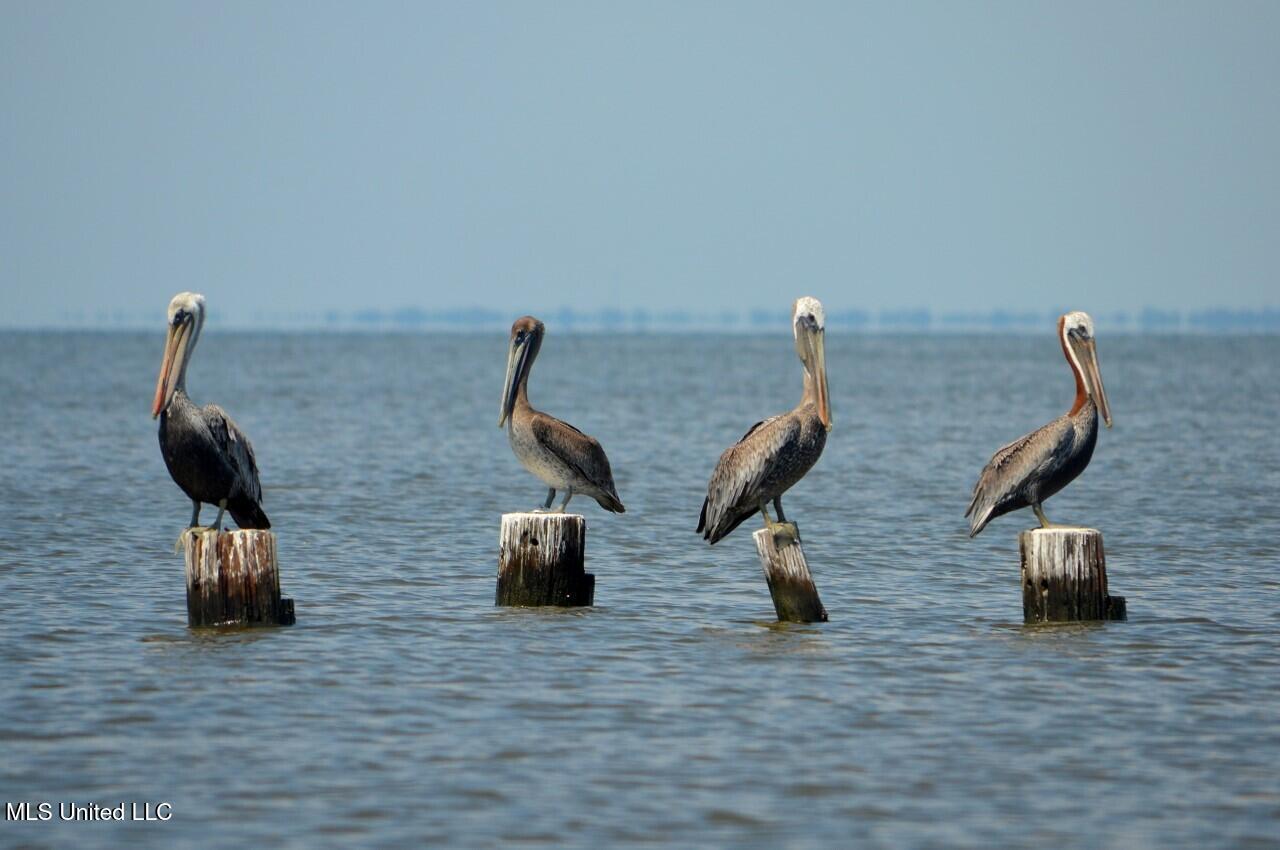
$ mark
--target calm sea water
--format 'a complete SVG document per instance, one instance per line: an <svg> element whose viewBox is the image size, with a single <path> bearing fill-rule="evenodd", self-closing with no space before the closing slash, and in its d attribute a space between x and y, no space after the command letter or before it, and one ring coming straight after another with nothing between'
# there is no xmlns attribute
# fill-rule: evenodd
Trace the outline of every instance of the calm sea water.
<svg viewBox="0 0 1280 850"><path fill-rule="evenodd" d="M546 491L517 465L497 424L506 335L204 335L188 379L193 398L226 405L256 444L286 592L297 601L296 628L219 633L186 628L181 557L172 548L190 507L165 471L148 411L163 335L0 334L0 796L7 802L171 802L168 824L2 824L5 845L299 846L716 844L805 847L850 845L1269 845L1280 839L1280 338L1100 337L1100 361L1116 417L1084 475L1046 506L1051 520L1095 525L1105 533L1112 592L1128 597L1129 623L1041 629L1021 626L1016 534L1034 518L1015 513L969 541L962 516L975 475L996 447L1064 411L1074 385L1051 331L1036 337L896 337L830 333L828 353L835 426L820 464L787 497L832 621L820 626L777 626L746 526L711 549L694 532L706 480L719 454L760 417L788 409L800 396L800 368L788 337L570 336L551 328L530 383L533 402L601 439L629 512L615 517L582 498L597 607L577 611L493 608L499 514L534 507Z"/></svg>

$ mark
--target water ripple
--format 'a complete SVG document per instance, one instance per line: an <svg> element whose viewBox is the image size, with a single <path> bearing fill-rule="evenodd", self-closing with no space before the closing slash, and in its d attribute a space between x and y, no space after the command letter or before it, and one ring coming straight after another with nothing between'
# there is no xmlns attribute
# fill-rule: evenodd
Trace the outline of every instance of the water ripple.
<svg viewBox="0 0 1280 850"><path fill-rule="evenodd" d="M1280 554L1279 340L1252 338L1109 338L1104 363L1117 418L1084 476L1050 503L1050 516L1096 522L1106 533L1112 591L1128 596L1130 622L1045 628L1021 625L1015 515L969 541L961 515L973 477L995 447L1055 415L1071 393L1058 353L1040 338L830 337L828 354L836 428L819 467L790 494L831 623L777 625L747 533L708 547L693 533L705 480L718 454L751 423L794 402L800 377L785 338L716 338L556 336L552 330L534 375L535 402L602 439L629 512L612 517L585 503L597 608L524 611L493 608L498 514L532 506L544 494L513 460L491 410L506 361L501 337L207 334L189 377L194 397L224 403L255 441L279 541L284 591L296 601L299 624L290 630L187 629L174 538L189 509L165 472L146 407L158 349L153 336L0 334L0 426L7 438L0 486L22 495L0 527L1 790L7 800L172 801L166 843L194 847L215 831L229 844L310 846L677 845L1266 845L1280 832L1274 765L1280 757L1280 582L1267 572ZM94 844L89 833L15 825L16 843ZM689 362L715 362L716 386ZM125 827L99 841L148 835ZM1106 825L1082 838L1080 822Z"/></svg>

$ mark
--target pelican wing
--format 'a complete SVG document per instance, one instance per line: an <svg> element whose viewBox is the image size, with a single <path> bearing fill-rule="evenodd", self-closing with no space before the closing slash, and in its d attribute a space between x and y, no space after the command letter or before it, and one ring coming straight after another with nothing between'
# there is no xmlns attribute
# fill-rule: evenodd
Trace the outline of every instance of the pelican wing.
<svg viewBox="0 0 1280 850"><path fill-rule="evenodd" d="M609 494L620 503L613 480L609 461L600 443L594 438L580 431L571 425L546 414L535 412L530 423L536 440L594 486Z"/></svg>
<svg viewBox="0 0 1280 850"><path fill-rule="evenodd" d="M1046 473L1070 459L1074 438L1073 428L1069 417L1064 416L998 449L982 471L974 488L973 495L965 516L970 517L970 536L976 535L990 520L1007 512L1026 505L1028 484L1046 477Z"/></svg>
<svg viewBox="0 0 1280 850"><path fill-rule="evenodd" d="M710 479L697 530L713 544L726 535L759 509L762 500L761 487L768 479L785 447L800 438L801 424L795 416L781 415L758 422L748 430L741 440L722 454Z"/></svg>
<svg viewBox="0 0 1280 850"><path fill-rule="evenodd" d="M202 408L201 413L219 451L235 473L240 496L256 504L260 504L262 500L261 486L254 451L249 440L226 412L217 404L209 404Z"/></svg>

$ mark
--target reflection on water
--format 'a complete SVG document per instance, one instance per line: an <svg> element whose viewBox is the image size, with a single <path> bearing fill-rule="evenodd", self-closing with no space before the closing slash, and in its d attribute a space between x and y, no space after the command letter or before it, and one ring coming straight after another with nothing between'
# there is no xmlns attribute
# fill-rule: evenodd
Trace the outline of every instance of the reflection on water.
<svg viewBox="0 0 1280 850"><path fill-rule="evenodd" d="M534 402L601 439L629 512L612 517L583 499L598 607L579 611L511 611L492 608L499 513L534 506L546 491L518 467L496 422L506 336L227 335L209 329L190 369L192 397L225 404L255 442L297 626L280 630L192 632L186 628L181 559L170 550L190 509L165 472L148 407L161 345L157 336L0 334L0 423L5 520L0 532L1 791L6 800L173 802L175 818L166 825L5 825L11 841L203 843L212 828L235 843L602 846L633 843L892 844L1266 844L1280 833L1280 699L1280 442L1273 420L1280 403L1280 339L1107 338L1098 342L1117 427L1101 434L1090 470L1046 506L1051 519L1098 525L1105 533L1113 591L1129 598L1129 623L1032 629L1021 626L1015 535L1032 517L1002 517L971 542L962 516L973 479L995 448L1066 409L1074 387L1052 337L830 337L828 356L835 426L820 464L789 496L831 623L777 626L746 526L713 548L694 533L706 479L720 452L760 417L789 408L800 395L800 369L788 338L568 337L551 328L530 385Z"/></svg>

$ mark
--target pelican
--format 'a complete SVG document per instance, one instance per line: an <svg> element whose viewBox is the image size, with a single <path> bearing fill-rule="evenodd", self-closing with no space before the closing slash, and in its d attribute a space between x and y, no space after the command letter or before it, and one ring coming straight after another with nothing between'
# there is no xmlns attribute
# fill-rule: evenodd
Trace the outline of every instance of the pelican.
<svg viewBox="0 0 1280 850"><path fill-rule="evenodd" d="M270 521L261 508L262 494L254 452L248 439L222 408L213 404L198 408L185 393L186 371L203 326L205 315L205 298L198 294L184 291L173 298L168 306L168 332L152 410L153 418L159 417L159 442L166 465L173 479L194 504L189 529L198 529L202 502L217 505L219 510L214 529L220 531L224 514L227 510L240 528L270 529Z"/></svg>
<svg viewBox="0 0 1280 850"><path fill-rule="evenodd" d="M557 490L563 490L566 496L554 512L563 512L574 494L581 493L592 497L607 511L623 513L625 509L616 491L608 459L600 443L567 423L534 409L528 401L527 386L530 371L540 348L545 328L542 322L531 316L524 316L514 321L510 335L508 360L498 428L510 423L508 435L513 452L524 467L549 487L545 504L534 512L550 511Z"/></svg>
<svg viewBox="0 0 1280 850"><path fill-rule="evenodd" d="M1065 314L1058 320L1058 332L1062 349L1075 377L1076 396L1069 412L1037 430L1000 448L982 471L965 515L970 518L970 537L977 535L994 518L1027 506L1032 507L1043 528L1053 527L1045 515L1041 504L1078 476L1089 463L1096 443L1099 411L1109 429L1112 424L1109 404L1098 366L1093 321L1087 313L1077 311Z"/></svg>
<svg viewBox="0 0 1280 850"><path fill-rule="evenodd" d="M738 443L722 454L710 479L697 530L712 544L725 537L744 521L758 511L780 546L800 539L794 523L786 521L780 497L807 473L821 455L828 431L832 428L825 363L824 335L825 319L822 304L813 297L802 297L793 304L793 331L796 349L804 368L803 393L799 404L790 412L769 418L753 425ZM776 524L770 517L766 506L771 500L779 517Z"/></svg>

